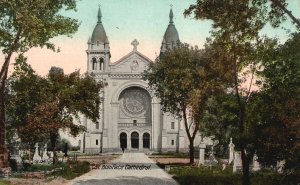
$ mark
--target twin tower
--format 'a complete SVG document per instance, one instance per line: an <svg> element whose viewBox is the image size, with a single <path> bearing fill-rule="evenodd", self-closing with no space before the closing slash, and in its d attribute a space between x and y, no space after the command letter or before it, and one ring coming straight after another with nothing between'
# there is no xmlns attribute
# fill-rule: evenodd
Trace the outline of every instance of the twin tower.
<svg viewBox="0 0 300 185"><path fill-rule="evenodd" d="M109 69L110 57L111 57L109 41L103 25L102 22L102 14L100 9L99 7L98 14L98 20L96 25L91 36L88 41L88 48L86 51L88 56L88 60L87 69L89 72L96 71L94 72L108 71ZM169 24L165 32L161 46L160 53L164 52L167 48L172 48L176 46L179 41L179 37L178 32L174 24L173 17L174 17L172 9L170 9L169 18ZM134 43L131 44L134 45Z"/></svg>

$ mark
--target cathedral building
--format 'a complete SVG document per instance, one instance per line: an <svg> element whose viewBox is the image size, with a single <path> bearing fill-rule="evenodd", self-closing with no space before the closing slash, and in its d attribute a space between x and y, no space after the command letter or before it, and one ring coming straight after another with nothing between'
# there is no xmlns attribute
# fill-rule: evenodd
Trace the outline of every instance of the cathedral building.
<svg viewBox="0 0 300 185"><path fill-rule="evenodd" d="M186 136L183 124L177 119L170 114L163 113L161 109L160 101L149 88L147 82L142 79L142 74L153 61L138 51L139 42L135 39L131 43L133 48L131 52L115 62L111 62L110 44L105 30L102 21L102 15L99 7L98 17L98 21L88 42L87 57L87 72L92 73L97 81L103 81L106 85L100 95L103 100L100 109L100 118L97 123L85 118L82 123L86 127L87 131L81 135L81 151L88 153L95 153L111 151L119 151L123 148L128 151L140 151L144 152L151 151L184 151L188 149L189 142ZM177 42L179 42L179 36L173 21L173 13L171 8L169 16L169 24L162 39L161 50L161 54L168 48L175 47Z"/></svg>

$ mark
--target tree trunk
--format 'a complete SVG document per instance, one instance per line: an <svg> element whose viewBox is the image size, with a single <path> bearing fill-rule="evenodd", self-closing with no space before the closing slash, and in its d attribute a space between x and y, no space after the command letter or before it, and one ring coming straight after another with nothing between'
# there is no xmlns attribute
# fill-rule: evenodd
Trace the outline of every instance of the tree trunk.
<svg viewBox="0 0 300 185"><path fill-rule="evenodd" d="M250 185L249 169L249 162L248 157L245 150L243 148L241 151L242 167L242 184L245 185Z"/></svg>
<svg viewBox="0 0 300 185"><path fill-rule="evenodd" d="M58 159L56 151L56 145L57 133L50 133L51 149L52 147L53 153L53 164L56 164L58 161Z"/></svg>
<svg viewBox="0 0 300 185"><path fill-rule="evenodd" d="M189 150L190 164L193 164L194 162L194 140L192 139L188 140L190 141Z"/></svg>
<svg viewBox="0 0 300 185"><path fill-rule="evenodd" d="M16 50L17 44L19 40L21 32L21 29L19 29L13 42L9 50L7 57L5 57L5 61L3 65L2 66L0 73L0 168L5 168L9 166L8 157L8 151L5 144L5 104L4 100L5 86L9 66L11 57L13 53Z"/></svg>
<svg viewBox="0 0 300 185"><path fill-rule="evenodd" d="M7 77L8 69L10 60L12 53L6 57L0 73L0 168L5 168L9 166L8 159L8 151L5 144L5 103L4 99L5 89L5 84Z"/></svg>
<svg viewBox="0 0 300 185"><path fill-rule="evenodd" d="M300 29L300 19L298 19L293 15L291 11L290 11L278 0L271 0L271 2L272 2L278 7L286 13L293 21Z"/></svg>

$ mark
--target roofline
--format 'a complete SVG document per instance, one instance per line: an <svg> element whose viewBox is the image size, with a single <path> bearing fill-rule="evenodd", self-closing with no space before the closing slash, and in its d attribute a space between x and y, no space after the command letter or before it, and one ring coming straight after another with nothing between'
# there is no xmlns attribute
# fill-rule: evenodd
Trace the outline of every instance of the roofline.
<svg viewBox="0 0 300 185"><path fill-rule="evenodd" d="M131 52L121 58L115 62L111 63L110 66L113 66L118 64L122 62L123 61L125 61L123 60L129 57L129 56L135 53L142 57L143 58L151 63L155 63L153 61L146 56L141 53L138 51L131 51Z"/></svg>

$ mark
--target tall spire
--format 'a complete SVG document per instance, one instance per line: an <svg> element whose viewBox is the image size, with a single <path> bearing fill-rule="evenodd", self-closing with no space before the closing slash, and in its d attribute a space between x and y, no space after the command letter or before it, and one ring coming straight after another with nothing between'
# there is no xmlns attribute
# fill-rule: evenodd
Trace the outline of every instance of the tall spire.
<svg viewBox="0 0 300 185"><path fill-rule="evenodd" d="M102 15L100 7L100 6L99 4L98 17L98 22L96 23L102 23L102 19L101 21L102 18Z"/></svg>
<svg viewBox="0 0 300 185"><path fill-rule="evenodd" d="M173 16L174 18L173 14L172 7L171 7L169 15L170 20L169 23L172 24L173 24Z"/></svg>

